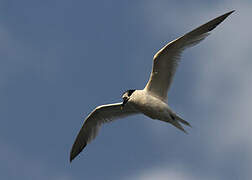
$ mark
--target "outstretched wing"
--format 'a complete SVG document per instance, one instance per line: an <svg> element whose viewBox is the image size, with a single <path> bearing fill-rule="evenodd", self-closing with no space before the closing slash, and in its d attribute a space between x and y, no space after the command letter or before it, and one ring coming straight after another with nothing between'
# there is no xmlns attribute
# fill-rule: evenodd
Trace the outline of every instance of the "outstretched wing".
<svg viewBox="0 0 252 180"><path fill-rule="evenodd" d="M167 93L172 82L173 77L176 71L182 51L187 48L193 46L197 44L208 36L210 31L211 31L218 25L234 11L231 11L214 19L204 24L190 32L170 42L157 52L154 57L152 71L148 82L145 88L148 91L159 97L161 99L165 101L167 98Z"/></svg>
<svg viewBox="0 0 252 180"><path fill-rule="evenodd" d="M102 105L97 107L89 114L84 123L76 138L71 150L70 157L70 162L83 150L85 146L95 138L101 125L104 123L109 122L116 119L135 114L138 112L134 110L127 106L122 107L122 103L116 103L114 104Z"/></svg>

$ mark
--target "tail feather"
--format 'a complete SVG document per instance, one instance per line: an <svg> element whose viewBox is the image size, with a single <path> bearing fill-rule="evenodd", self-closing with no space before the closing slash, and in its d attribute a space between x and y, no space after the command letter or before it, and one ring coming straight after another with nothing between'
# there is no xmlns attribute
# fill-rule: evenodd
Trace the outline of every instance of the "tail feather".
<svg viewBox="0 0 252 180"><path fill-rule="evenodd" d="M174 113L175 119L176 120L187 126L192 127L189 122L186 121L177 115L175 114Z"/></svg>
<svg viewBox="0 0 252 180"><path fill-rule="evenodd" d="M159 119L159 120L170 123L177 128L182 131L186 134L188 134L187 132L180 123L182 123L182 124L187 126L192 127L189 122L186 121L180 117L170 110L169 114L170 116L169 118L163 119Z"/></svg>
<svg viewBox="0 0 252 180"><path fill-rule="evenodd" d="M178 124L180 123L176 120L173 121L169 123L171 123L171 124L182 131L186 134L188 134L186 130L180 125L182 124Z"/></svg>
<svg viewBox="0 0 252 180"><path fill-rule="evenodd" d="M176 127L185 133L188 134L185 130L180 123L181 123L187 126L191 127L191 125L189 124L190 123L184 120L180 117L174 113L172 113L170 114L171 120L172 121L169 121L172 125Z"/></svg>

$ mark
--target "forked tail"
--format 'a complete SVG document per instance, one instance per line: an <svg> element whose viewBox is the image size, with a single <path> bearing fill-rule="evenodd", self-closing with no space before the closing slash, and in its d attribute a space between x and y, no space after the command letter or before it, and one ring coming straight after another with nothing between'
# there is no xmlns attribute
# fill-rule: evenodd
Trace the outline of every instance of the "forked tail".
<svg viewBox="0 0 252 180"><path fill-rule="evenodd" d="M171 124L185 133L188 134L186 130L184 129L180 123L181 123L187 126L191 127L191 124L190 126L189 122L186 121L174 113L172 113L171 115L170 113L171 119L171 121L169 121Z"/></svg>

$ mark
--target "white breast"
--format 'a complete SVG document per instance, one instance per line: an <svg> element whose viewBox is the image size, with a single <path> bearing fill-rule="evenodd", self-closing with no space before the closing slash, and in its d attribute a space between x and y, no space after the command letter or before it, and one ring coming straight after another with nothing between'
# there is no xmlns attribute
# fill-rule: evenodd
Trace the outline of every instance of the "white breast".
<svg viewBox="0 0 252 180"><path fill-rule="evenodd" d="M169 117L169 110L170 112L168 105L164 102L156 97L153 96L146 91L144 90L136 90L131 96L129 102L131 104L138 110L147 116L148 116L153 119L164 119Z"/></svg>

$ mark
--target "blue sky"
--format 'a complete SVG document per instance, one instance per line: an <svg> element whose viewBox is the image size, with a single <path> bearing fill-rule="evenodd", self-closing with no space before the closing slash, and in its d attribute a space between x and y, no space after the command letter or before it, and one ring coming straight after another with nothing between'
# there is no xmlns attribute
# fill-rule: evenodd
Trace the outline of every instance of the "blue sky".
<svg viewBox="0 0 252 180"><path fill-rule="evenodd" d="M112 0L104 1L29 1L1 0L0 5L0 117L1 121L0 132L0 179L47 179L51 180L100 179L120 180L167 179L181 180L210 179L251 179L252 155L251 130L252 126L251 113L252 100L251 95L252 88L251 35L251 12L252 4L249 0L237 1L233 0L211 1L171 1L159 0L133 1L129 2ZM184 134L168 124L150 119L141 115L120 120L104 125L96 139L70 164L69 159L70 148L86 116L98 105L120 101L122 92L131 88L142 89L148 79L152 64L152 57L163 45L209 20L233 9L237 10L212 32L210 36L196 47L184 52L169 95L169 104L174 110L192 124L193 129L187 129L189 135Z"/></svg>

